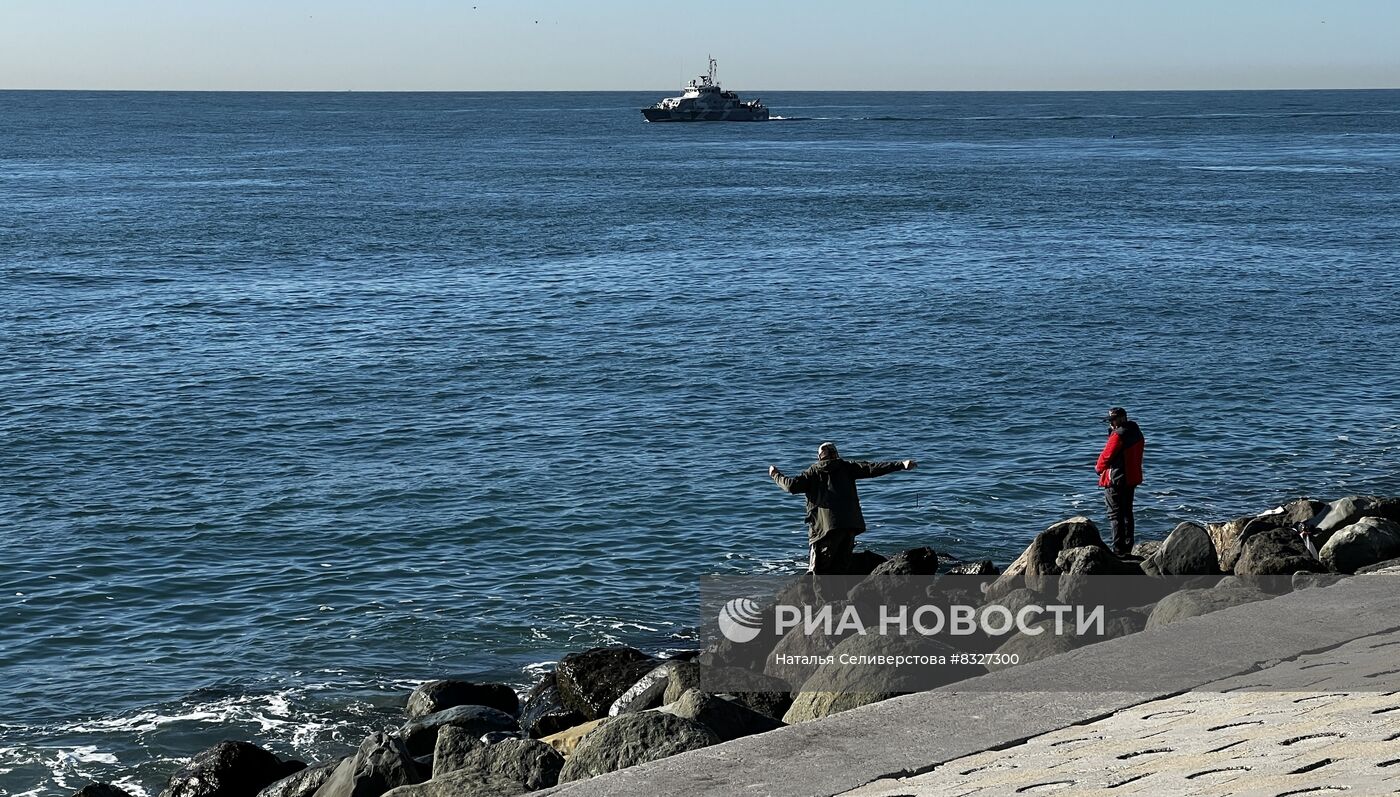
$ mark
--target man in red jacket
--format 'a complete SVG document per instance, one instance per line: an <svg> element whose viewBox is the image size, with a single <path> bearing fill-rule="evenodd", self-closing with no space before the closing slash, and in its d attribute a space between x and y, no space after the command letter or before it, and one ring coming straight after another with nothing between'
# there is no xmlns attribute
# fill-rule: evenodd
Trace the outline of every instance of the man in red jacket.
<svg viewBox="0 0 1400 797"><path fill-rule="evenodd" d="M1105 489L1105 499L1113 535L1113 551L1120 556L1130 555L1134 540L1133 498L1136 486L1142 483L1142 461L1145 439L1137 423L1129 420L1125 408L1113 406L1104 420L1110 427L1110 434L1097 460L1096 470L1100 475L1099 485Z"/></svg>

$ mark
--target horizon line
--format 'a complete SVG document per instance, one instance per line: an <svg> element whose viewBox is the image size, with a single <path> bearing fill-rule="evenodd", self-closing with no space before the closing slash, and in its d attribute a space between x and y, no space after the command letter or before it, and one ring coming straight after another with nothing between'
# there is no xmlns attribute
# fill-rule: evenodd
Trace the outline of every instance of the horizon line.
<svg viewBox="0 0 1400 797"><path fill-rule="evenodd" d="M572 94L585 93L636 93L677 90L672 88L602 89L317 89L206 88L192 89L170 88L18 88L0 87L0 92L95 93L239 93L332 94L358 93L373 94L507 94L540 93ZM801 93L1176 93L1237 92L1388 91L1400 90L1400 86L1364 86L1360 87L1283 87L1257 88L1148 88L1126 89L1108 88L1072 89L786 89L782 88L746 89L745 93L753 94L770 92Z"/></svg>

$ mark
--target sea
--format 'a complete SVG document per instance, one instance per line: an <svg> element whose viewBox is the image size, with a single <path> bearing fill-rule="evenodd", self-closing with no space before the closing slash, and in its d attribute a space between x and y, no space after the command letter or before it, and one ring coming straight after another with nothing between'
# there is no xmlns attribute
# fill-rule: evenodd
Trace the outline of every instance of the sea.
<svg viewBox="0 0 1400 797"><path fill-rule="evenodd" d="M849 458L919 460L917 470L862 483L867 547L888 554L925 544L955 558L1009 561L1045 526L1080 512L1105 523L1093 467L1108 406L1124 405L1148 438L1137 536L1162 537L1178 522L1223 520L1303 496L1400 493L1400 91L1061 93L757 93L779 118L764 124L644 124L639 111L665 90L615 93L166 93L0 92L0 795L63 797L96 780L152 797L185 758L226 737L313 762L345 754L368 732L401 723L405 695L422 680L450 675L527 687L562 654L608 643L672 652L696 646L698 579L711 574L798 572L806 559L802 501L774 487L767 466L798 472L829 439Z"/></svg>

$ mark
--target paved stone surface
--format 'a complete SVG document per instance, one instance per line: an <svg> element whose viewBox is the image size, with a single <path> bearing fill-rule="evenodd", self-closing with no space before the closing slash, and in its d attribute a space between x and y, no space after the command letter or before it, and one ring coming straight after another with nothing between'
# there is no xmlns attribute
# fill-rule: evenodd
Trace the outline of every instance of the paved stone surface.
<svg viewBox="0 0 1400 797"><path fill-rule="evenodd" d="M1227 688L1225 680L1244 675L1236 699L1268 701L1267 692L1278 692L1276 724L1297 726L1314 706L1291 700L1326 694L1318 667L1293 661L1308 656L1328 656L1400 627L1400 578L1368 576L1225 610L1091 646L933 691L898 698L811 722L707 748L538 793L571 797L652 797L659 794L790 797L843 794L862 787L883 789L931 772L956 773L947 763L985 754L987 760L1008 761L1043 737L1108 721L1122 722L1128 735L1138 707L1177 700L1221 698L1221 693L1201 693L1200 687ZM1390 767L1364 768L1359 751L1353 760L1335 762L1296 776L1265 769L1251 770L1251 780L1219 793L1284 794L1307 785L1274 788L1265 778L1316 785L1298 778L1340 765L1334 772L1385 770L1371 791L1351 789L1350 794L1388 793ZM1327 663L1336 670L1328 678L1361 701L1377 700L1400 686L1381 683L1370 663L1343 659ZM1386 712L1375 715L1356 707L1350 714L1373 716L1391 728L1380 740L1400 731L1400 711ZM1082 788L1048 783L1026 793L1094 793L1088 781ZM1121 767L1145 765L1168 754L1148 754L1113 760ZM1396 746L1397 741L1378 741L1360 730L1340 741ZM1185 779L1193 788L1213 785L1224 772ZM1385 669L1400 670L1400 646L1374 650L1396 662ZM1279 746L1293 752L1311 752L1318 741ZM1373 765L1388 760L1386 752L1375 752ZM1129 784L1104 791L1108 795L1122 794ZM980 794L1014 793L1019 786ZM1205 755L1215 748L1183 748ZM1156 794L1193 793L1165 788ZM1310 759L1282 772L1317 762ZM1152 748L1124 749L1119 755ZM1264 672L1275 684L1261 683Z"/></svg>
<svg viewBox="0 0 1400 797"><path fill-rule="evenodd" d="M1249 674L1212 683L1190 693L1139 705L1101 720L1036 736L1015 747L958 758L917 777L881 780L845 793L849 797L958 797L1011 794L1137 795L1246 796L1318 795L1343 792L1372 795L1400 793L1400 691L1344 691L1371 683L1400 689L1400 632L1362 638L1330 651L1304 656Z"/></svg>

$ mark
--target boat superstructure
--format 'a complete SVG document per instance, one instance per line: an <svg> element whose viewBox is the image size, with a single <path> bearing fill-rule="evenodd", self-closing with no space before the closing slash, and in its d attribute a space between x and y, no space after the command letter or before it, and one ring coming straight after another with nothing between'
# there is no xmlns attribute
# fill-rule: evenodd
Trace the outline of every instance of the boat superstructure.
<svg viewBox="0 0 1400 797"><path fill-rule="evenodd" d="M733 92L722 90L716 79L717 60L710 56L708 73L691 81L680 97L669 97L641 111L648 122L744 121L768 121L770 117L769 111L759 100L743 101Z"/></svg>

